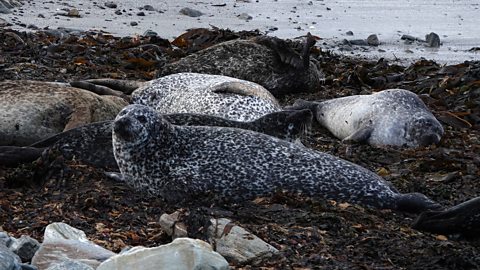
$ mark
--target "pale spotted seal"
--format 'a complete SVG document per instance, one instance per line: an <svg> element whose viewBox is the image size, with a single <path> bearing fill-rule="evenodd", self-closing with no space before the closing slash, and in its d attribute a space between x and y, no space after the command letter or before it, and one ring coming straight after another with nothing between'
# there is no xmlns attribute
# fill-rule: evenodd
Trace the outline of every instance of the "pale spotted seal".
<svg viewBox="0 0 480 270"><path fill-rule="evenodd" d="M161 113L194 113L211 115L239 121L252 121L266 114L281 110L277 100L263 87L255 83L226 76L191 73L180 73L167 76L148 82L148 84L133 91L131 98L132 103L145 105L153 108Z"/></svg>
<svg viewBox="0 0 480 270"><path fill-rule="evenodd" d="M118 170L116 162L113 155L112 142L112 121L104 121L81 126L61 133L31 145L30 147L4 147L0 146L0 165L15 166L21 163L30 162L40 157L44 148L50 148L58 151L67 159L75 159L94 166L114 170ZM304 135L311 123L313 117L310 110L305 110L301 111L281 111L268 114L254 121L248 122L242 122L230 120L212 116L185 113L181 114L168 114L164 115L165 119L174 124L181 125L192 125L232 127L252 130L280 138L289 141L298 141L302 135Z"/></svg>
<svg viewBox="0 0 480 270"><path fill-rule="evenodd" d="M0 145L28 145L66 130L88 123L114 119L117 114L124 106L129 104L122 99L112 96L100 96L87 91L56 83L19 80L21 81L0 81Z"/></svg>
<svg viewBox="0 0 480 270"><path fill-rule="evenodd" d="M247 40L233 40L220 43L187 56L175 62L166 65L159 70L159 77L176 73L189 72L223 75L258 83L267 89L276 97L299 92L310 92L318 90L325 75L320 71L318 61L310 57L310 48L315 45L315 40L309 33L303 42L300 54L294 50L295 42L290 42L274 37L262 36Z"/></svg>
<svg viewBox="0 0 480 270"><path fill-rule="evenodd" d="M220 127L182 126L173 125L150 107L139 105L129 105L118 114L113 125L113 145L115 158L126 183L148 194L175 201L205 195L213 195L221 199L232 200L247 200L273 193L277 190L285 190L319 198L350 202L380 208L389 208L403 211L420 212L429 209L435 209L440 206L423 195L417 193L401 194L385 180L369 170L339 158L256 132L239 129Z"/></svg>
<svg viewBox="0 0 480 270"><path fill-rule="evenodd" d="M316 120L336 137L346 141L366 142L372 145L386 145L416 147L439 143L444 132L443 127L416 94L404 89L389 89L369 95L358 95L339 98L318 102L310 102L299 99L291 108L298 108L302 109L309 108L313 110Z"/></svg>

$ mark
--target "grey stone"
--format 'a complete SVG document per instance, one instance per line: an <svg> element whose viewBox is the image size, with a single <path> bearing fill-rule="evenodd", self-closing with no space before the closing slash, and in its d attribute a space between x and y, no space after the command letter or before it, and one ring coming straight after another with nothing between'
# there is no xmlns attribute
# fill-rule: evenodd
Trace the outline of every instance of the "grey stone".
<svg viewBox="0 0 480 270"><path fill-rule="evenodd" d="M159 35L158 34L158 33L152 30L149 29L145 31L143 35L143 36L147 36L151 37Z"/></svg>
<svg viewBox="0 0 480 270"><path fill-rule="evenodd" d="M142 10L142 12L139 12L135 15L140 16L145 16L145 14Z"/></svg>
<svg viewBox="0 0 480 270"><path fill-rule="evenodd" d="M428 47L439 48L441 44L439 35L433 32L430 33L425 36L425 37L427 44Z"/></svg>
<svg viewBox="0 0 480 270"><path fill-rule="evenodd" d="M133 26L137 26L139 24L137 22L133 21L129 23L131 24L129 25Z"/></svg>
<svg viewBox="0 0 480 270"><path fill-rule="evenodd" d="M202 14L205 14L200 11L186 7L187 8L182 8L180 11L180 13L191 17L198 17L204 15Z"/></svg>
<svg viewBox="0 0 480 270"><path fill-rule="evenodd" d="M2 244L8 247L11 245L12 240L10 236L9 237L7 233L2 231L1 233L0 231L0 245L2 245Z"/></svg>
<svg viewBox="0 0 480 270"><path fill-rule="evenodd" d="M35 254L38 249L40 248L40 244L37 240L30 237L26 235L23 235L18 239L13 240L11 245L10 248L13 252L19 256L22 262L29 262Z"/></svg>
<svg viewBox="0 0 480 270"><path fill-rule="evenodd" d="M242 13L237 16L239 19L240 19L248 21L249 20L253 19L254 18L250 15L246 13Z"/></svg>
<svg viewBox="0 0 480 270"><path fill-rule="evenodd" d="M149 5L145 5L143 8L144 10L149 11L155 11L155 8L153 6Z"/></svg>
<svg viewBox="0 0 480 270"><path fill-rule="evenodd" d="M60 263L52 265L46 269L49 270L93 270L95 269L86 264L82 263L78 261L72 260L67 260Z"/></svg>
<svg viewBox="0 0 480 270"><path fill-rule="evenodd" d="M355 34L351 31L347 31L345 34L349 36L353 36Z"/></svg>
<svg viewBox="0 0 480 270"><path fill-rule="evenodd" d="M70 226L67 224L59 222L55 222L57 223L52 223L48 225L45 229L44 236L44 242L55 240L63 240L61 239L70 240L77 240L83 242L89 242L89 241L84 232L80 230Z"/></svg>
<svg viewBox="0 0 480 270"><path fill-rule="evenodd" d="M376 34L373 34L367 37L367 41L368 45L373 46L378 46L380 43L378 38Z"/></svg>
<svg viewBox="0 0 480 270"><path fill-rule="evenodd" d="M115 2L111 1L107 2L105 4L106 7L113 8L117 8L117 4Z"/></svg>
<svg viewBox="0 0 480 270"><path fill-rule="evenodd" d="M101 264L96 270L120 270L141 269L145 270L168 269L193 269L212 269L225 270L229 269L228 262L219 254L213 251L211 247L208 243L198 240L187 238L178 238L169 244L153 248L135 247L124 253L112 257Z"/></svg>
<svg viewBox="0 0 480 270"><path fill-rule="evenodd" d="M0 243L0 269L5 270L19 270L21 269L20 262L20 258L14 253L6 246Z"/></svg>

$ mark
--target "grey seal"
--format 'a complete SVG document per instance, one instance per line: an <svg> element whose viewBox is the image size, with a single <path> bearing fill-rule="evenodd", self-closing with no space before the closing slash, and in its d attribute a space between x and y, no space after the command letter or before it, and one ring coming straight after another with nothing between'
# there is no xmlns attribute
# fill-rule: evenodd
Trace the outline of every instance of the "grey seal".
<svg viewBox="0 0 480 270"><path fill-rule="evenodd" d="M213 75L193 73L177 73L150 81L144 86L137 89L132 93L131 98L132 103L145 105L153 108L159 112L164 114L173 113L194 113L211 115L238 121L252 121L266 114L281 110L279 103L266 89L256 83L220 75Z"/></svg>
<svg viewBox="0 0 480 270"><path fill-rule="evenodd" d="M298 99L290 109L302 109L309 108L313 110L316 120L336 137L346 141L365 142L372 145L386 145L416 147L439 143L444 132L443 127L429 110L421 99L416 94L404 89L389 89L369 95L357 95L333 99L320 102L311 102Z"/></svg>
<svg viewBox="0 0 480 270"><path fill-rule="evenodd" d="M324 74L320 70L318 61L310 57L310 50L316 42L309 32L302 43L292 42L269 36L261 36L246 40L233 40L220 43L187 56L175 62L166 65L159 70L158 77L178 73L188 72L223 75L258 83L267 89L276 97L302 92L312 92L318 90L324 78ZM294 48L301 47L299 54Z"/></svg>
<svg viewBox="0 0 480 270"><path fill-rule="evenodd" d="M112 121L104 121L89 124L66 131L26 147L0 147L0 164L11 166L15 166L21 163L30 162L38 158L46 147L59 151L67 160L76 159L93 166L113 170L118 170L117 164L114 158L112 144ZM305 133L311 124L313 116L310 110L294 111L281 111L268 114L256 120L249 122L242 122L225 119L218 117L205 115L184 113L178 114L167 114L163 116L170 122L177 125L221 126L245 129L257 131L289 141L298 141Z"/></svg>
<svg viewBox="0 0 480 270"><path fill-rule="evenodd" d="M112 96L100 96L84 90L56 83L21 80L17 81L0 81L0 145L27 145L49 137L66 130L88 123L106 120L112 120L122 108L129 104L120 98Z"/></svg>
<svg viewBox="0 0 480 270"><path fill-rule="evenodd" d="M200 196L213 196L225 200L247 200L271 194L278 190L283 190L323 199L331 199L380 208L387 208L419 213L428 209L438 209L439 205L421 194L416 193L402 194L378 175L360 166L325 153L313 150L266 135L248 130L220 127L182 126L173 125L150 107L139 105L129 105L118 114L114 122L112 136L115 157L124 180L129 185L149 195L162 197L169 201L194 200Z"/></svg>

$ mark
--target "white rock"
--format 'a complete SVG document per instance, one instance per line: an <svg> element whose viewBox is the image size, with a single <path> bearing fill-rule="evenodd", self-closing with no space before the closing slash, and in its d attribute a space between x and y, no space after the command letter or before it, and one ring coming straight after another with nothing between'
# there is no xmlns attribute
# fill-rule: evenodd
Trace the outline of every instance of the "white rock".
<svg viewBox="0 0 480 270"><path fill-rule="evenodd" d="M52 223L47 226L44 233L44 242L52 240L64 239L69 240L77 240L83 242L89 242L89 241L84 232L80 230L70 226L67 224L59 222L55 223Z"/></svg>
<svg viewBox="0 0 480 270"><path fill-rule="evenodd" d="M208 233L210 242L213 243L216 251L229 260L230 260L242 263L254 259L261 259L272 255L279 252L277 249L265 242L263 240L242 228L236 225L232 224L230 220L225 218L221 218L219 219L210 219L213 225L208 228ZM225 227L228 225L227 230Z"/></svg>
<svg viewBox="0 0 480 270"><path fill-rule="evenodd" d="M213 251L209 244L200 240L196 240L188 238L178 238L169 244L152 248L144 248L138 247L121 254L112 257L100 265L96 270L124 270L137 269L150 270L167 269L171 270L204 269L215 269L224 270L229 269L228 262L219 254Z"/></svg>

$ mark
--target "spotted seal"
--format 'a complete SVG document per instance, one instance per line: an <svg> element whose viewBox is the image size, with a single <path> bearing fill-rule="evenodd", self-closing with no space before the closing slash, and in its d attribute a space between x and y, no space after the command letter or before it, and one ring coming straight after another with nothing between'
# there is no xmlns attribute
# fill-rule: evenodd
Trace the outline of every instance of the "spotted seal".
<svg viewBox="0 0 480 270"><path fill-rule="evenodd" d="M22 80L18 81L0 81L0 145L28 145L66 130L88 123L113 119L122 108L129 104L122 99L112 96L100 96L87 91L56 83Z"/></svg>
<svg viewBox="0 0 480 270"><path fill-rule="evenodd" d="M21 163L30 162L38 158L46 147L59 151L67 159L75 159L94 166L114 170L118 170L117 164L114 158L112 146L112 121L105 121L89 124L66 131L26 147L0 147L0 164L15 166ZM162 116L173 124L191 126L191 125L231 127L251 130L263 133L293 142L298 140L306 131L311 124L313 116L310 110L297 111L282 111L271 113L250 122L242 122L225 119L219 117L196 114L183 113L179 114L168 114Z"/></svg>
<svg viewBox="0 0 480 270"><path fill-rule="evenodd" d="M413 212L419 212L429 209L435 209L440 206L423 195L417 193L401 194L390 184L374 173L357 165L333 156L252 131L221 127L181 126L173 125L150 107L139 105L129 105L118 114L113 125L113 145L115 158L126 183L148 194L174 201L205 195L213 195L221 199L234 200L248 200L258 196L270 195L278 190L301 193L308 196L343 201L381 208L387 208Z"/></svg>
<svg viewBox="0 0 480 270"><path fill-rule="evenodd" d="M272 36L261 36L246 40L233 40L220 43L187 56L175 62L166 65L159 71L158 76L160 77L176 73L190 72L221 75L232 77L258 83L267 89L276 97L299 92L310 92L318 90L324 77L319 67L318 61L310 57L310 50L316 42L313 36L308 33L301 47L301 54L297 53L294 48L299 46L294 42L289 42Z"/></svg>
<svg viewBox="0 0 480 270"><path fill-rule="evenodd" d="M164 114L169 113L194 113L211 115L238 121L252 121L266 114L281 110L279 103L267 90L258 84L247 81L220 75L213 75L193 73L179 73L167 76L151 81L146 85L137 89L132 93L131 98L132 103L145 105L153 108L159 112Z"/></svg>
<svg viewBox="0 0 480 270"><path fill-rule="evenodd" d="M346 141L366 142L372 145L386 145L416 147L439 143L444 132L443 127L428 109L421 99L415 93L401 89L389 89L369 95L356 95L318 102L310 102L298 99L290 109L298 108L302 109L309 108L313 110L316 120L336 137Z"/></svg>

